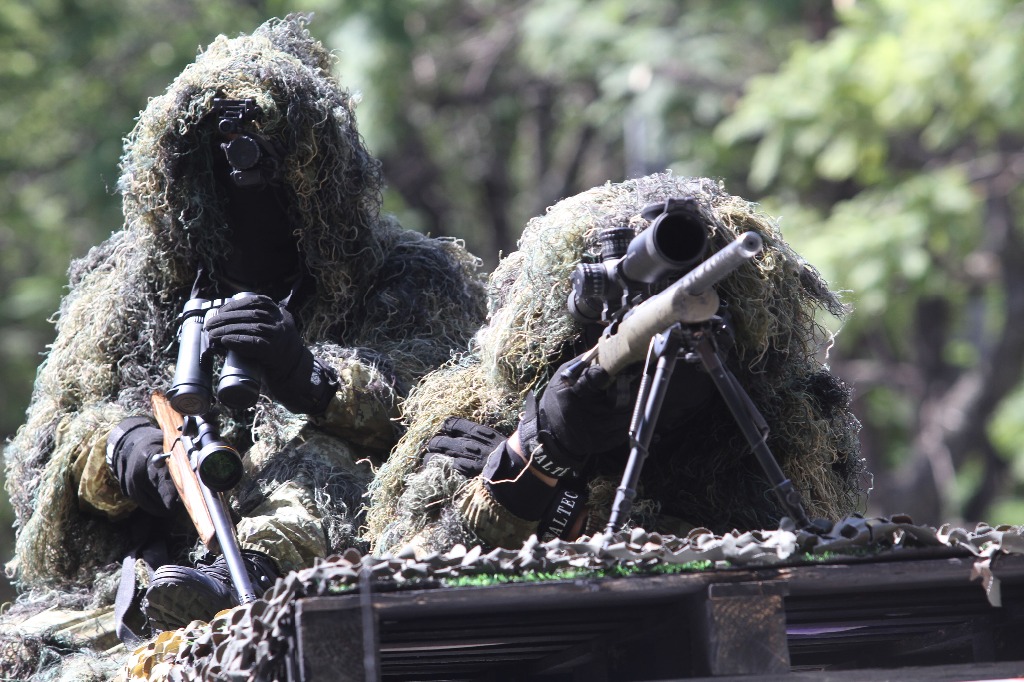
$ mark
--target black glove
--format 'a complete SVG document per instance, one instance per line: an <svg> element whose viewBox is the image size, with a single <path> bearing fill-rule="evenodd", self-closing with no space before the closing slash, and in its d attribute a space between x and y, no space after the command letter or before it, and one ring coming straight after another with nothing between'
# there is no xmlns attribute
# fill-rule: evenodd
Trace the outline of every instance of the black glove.
<svg viewBox="0 0 1024 682"><path fill-rule="evenodd" d="M253 294L227 300L205 319L205 327L212 342L220 344L224 348L256 361L269 372L284 374L296 368L307 350L301 339L291 314L268 296Z"/></svg>
<svg viewBox="0 0 1024 682"><path fill-rule="evenodd" d="M438 455L450 457L455 469L465 476L472 477L482 473L488 455L508 439L494 430L466 419L457 417L448 417L437 433L427 442L423 465Z"/></svg>
<svg viewBox="0 0 1024 682"><path fill-rule="evenodd" d="M531 392L527 398L519 428L519 435L526 458L532 457L532 465L552 477L561 478L579 474L591 457L622 450L628 445L628 430L631 418L632 401L617 401L613 381L604 369L597 365L587 365L574 376L567 371L578 363L575 359L564 364L557 370L538 401Z"/></svg>
<svg viewBox="0 0 1024 682"><path fill-rule="evenodd" d="M205 326L211 341L259 363L264 369L266 383L274 397L289 410L295 413L320 415L325 411L338 386L337 379L332 371L317 360L303 343L291 314L268 296L254 294L228 300L206 318Z"/></svg>
<svg viewBox="0 0 1024 682"><path fill-rule="evenodd" d="M506 439L487 457L481 476L484 484L496 501L518 518L537 522L548 507L558 491L557 487L550 485L534 474L526 470L526 463L519 454L513 451Z"/></svg>
<svg viewBox="0 0 1024 682"><path fill-rule="evenodd" d="M121 421L108 436L106 458L107 464L124 495L138 504L140 508L151 514L162 517L170 516L182 504L165 461L153 457L163 452L163 433L147 417L135 416Z"/></svg>

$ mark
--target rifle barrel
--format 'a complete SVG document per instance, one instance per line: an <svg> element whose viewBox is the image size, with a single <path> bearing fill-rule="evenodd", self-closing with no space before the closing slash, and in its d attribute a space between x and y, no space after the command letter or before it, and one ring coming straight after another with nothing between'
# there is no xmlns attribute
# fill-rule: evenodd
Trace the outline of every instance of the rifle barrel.
<svg viewBox="0 0 1024 682"><path fill-rule="evenodd" d="M675 284L691 295L697 295L705 291L729 274L743 263L759 253L763 245L762 239L756 232L748 231L738 237L725 247L698 265Z"/></svg>
<svg viewBox="0 0 1024 682"><path fill-rule="evenodd" d="M708 320L718 311L719 299L713 286L759 252L763 244L761 237L753 232L747 232L698 265L683 277L661 292L643 302L628 313L618 325L613 334L601 337L597 347L596 362L612 376L645 357L651 338L678 322L697 323Z"/></svg>
<svg viewBox="0 0 1024 682"><path fill-rule="evenodd" d="M216 493L200 481L200 486L215 527L221 551L225 558L231 579L239 600L241 604L251 603L256 600L256 595L241 555L240 547L237 539L235 527L230 518L227 509L228 507L224 492Z"/></svg>

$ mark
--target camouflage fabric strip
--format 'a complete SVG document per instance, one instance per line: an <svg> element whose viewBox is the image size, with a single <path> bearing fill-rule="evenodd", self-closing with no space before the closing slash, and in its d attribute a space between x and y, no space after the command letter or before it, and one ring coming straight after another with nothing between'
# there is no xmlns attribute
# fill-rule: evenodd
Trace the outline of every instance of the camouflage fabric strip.
<svg viewBox="0 0 1024 682"><path fill-rule="evenodd" d="M87 510L100 513L113 520L121 519L137 507L136 503L124 496L106 463L105 455L107 438L111 430L104 425L96 429L80 444L78 454L73 463L72 474L73 480L77 486L79 505Z"/></svg>
<svg viewBox="0 0 1024 682"><path fill-rule="evenodd" d="M293 482L289 481L279 485L258 507L237 523L237 532L241 548L260 552L274 559L280 572L285 573L312 564L314 560L327 554L327 542L311 491Z"/></svg>
<svg viewBox="0 0 1024 682"><path fill-rule="evenodd" d="M396 438L396 425L393 420L399 415L394 404L385 404L383 397L373 390L375 385L380 385L382 381L380 371L359 362L341 362L331 363L338 374L340 387L330 402L325 416L312 418L311 422L329 433L344 437L352 443L377 452L385 452L393 446Z"/></svg>

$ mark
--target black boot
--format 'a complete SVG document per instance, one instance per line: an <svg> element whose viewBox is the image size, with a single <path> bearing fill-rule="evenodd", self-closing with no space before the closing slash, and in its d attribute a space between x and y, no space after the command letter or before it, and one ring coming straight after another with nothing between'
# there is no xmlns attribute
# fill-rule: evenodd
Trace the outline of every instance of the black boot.
<svg viewBox="0 0 1024 682"><path fill-rule="evenodd" d="M239 605L239 599L232 585L225 557L221 555L211 564L201 564L194 568L170 564L158 568L143 599L142 608L152 628L156 631L177 629L195 620L208 621L220 611ZM261 596L280 577L272 560L264 554L243 549L242 554L243 562L257 597Z"/></svg>

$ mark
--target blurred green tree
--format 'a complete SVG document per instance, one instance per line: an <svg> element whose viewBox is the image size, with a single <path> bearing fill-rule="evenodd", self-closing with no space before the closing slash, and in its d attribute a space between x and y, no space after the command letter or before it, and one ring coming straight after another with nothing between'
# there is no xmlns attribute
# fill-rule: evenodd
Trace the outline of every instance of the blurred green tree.
<svg viewBox="0 0 1024 682"><path fill-rule="evenodd" d="M1024 356L1024 234L1017 216L1024 199L1024 107L1024 4L1010 0L908 2L904 0L838 1L840 25L823 42L797 44L779 72L753 79L735 112L718 129L718 140L731 148L749 139L756 143L747 180L774 212L785 216L785 232L830 279L851 289L856 310L833 354L833 368L857 387L864 451L877 478L872 502L877 511L910 513L917 522L974 521L1023 522L1022 508L1007 505L1021 492L1021 384Z"/></svg>
<svg viewBox="0 0 1024 682"><path fill-rule="evenodd" d="M392 191L387 194L388 207L406 224L431 233L460 235L489 265L514 248L523 224L557 200L596 185L671 167L681 173L707 174L743 168L728 148L715 145L709 132L730 109L750 75L772 70L784 57L788 43L798 36L822 36L832 20L829 0L789 0L753 4L739 0L690 0L672 3L651 0L390 0L369 5L352 0L342 4L345 21L329 40L340 52L343 80L366 95L359 117L370 147L382 158Z"/></svg>

